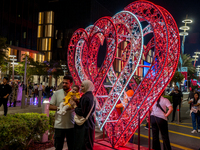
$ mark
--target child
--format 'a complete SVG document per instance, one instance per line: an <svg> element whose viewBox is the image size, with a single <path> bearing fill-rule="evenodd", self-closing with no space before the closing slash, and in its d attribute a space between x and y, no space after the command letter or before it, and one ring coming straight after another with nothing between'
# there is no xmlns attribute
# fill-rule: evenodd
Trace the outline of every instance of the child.
<svg viewBox="0 0 200 150"><path fill-rule="evenodd" d="M69 108L72 108L69 102L69 101L74 95L76 97L76 101L78 101L80 99L80 95L79 90L80 89L78 85L75 85L71 88L73 89L69 92L68 93L65 98L65 102L60 103L60 110L56 113L60 114L65 115L65 114Z"/></svg>

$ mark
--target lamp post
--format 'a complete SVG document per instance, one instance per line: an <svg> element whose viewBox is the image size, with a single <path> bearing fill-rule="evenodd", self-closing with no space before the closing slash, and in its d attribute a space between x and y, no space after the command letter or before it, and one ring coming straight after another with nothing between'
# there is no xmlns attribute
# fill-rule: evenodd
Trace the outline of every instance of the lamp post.
<svg viewBox="0 0 200 150"><path fill-rule="evenodd" d="M61 65L62 68L64 72L64 77L66 74L66 68L67 70L66 65Z"/></svg>
<svg viewBox="0 0 200 150"><path fill-rule="evenodd" d="M190 29L190 27L186 25L191 23L194 22L190 19L187 19L187 15L185 20L182 20L182 23L185 23L185 25L180 27L179 29L184 31L182 32L180 32L179 35L182 36L183 36L181 48L182 48L182 54L184 54L184 46L185 38L188 34L189 36L188 32L185 32Z"/></svg>
<svg viewBox="0 0 200 150"><path fill-rule="evenodd" d="M9 59L13 62L11 63L13 68L12 69L12 81L14 81L14 65L17 64L19 64L14 62L18 60L13 58L17 57L14 55L10 55L8 56L12 58L13 59Z"/></svg>

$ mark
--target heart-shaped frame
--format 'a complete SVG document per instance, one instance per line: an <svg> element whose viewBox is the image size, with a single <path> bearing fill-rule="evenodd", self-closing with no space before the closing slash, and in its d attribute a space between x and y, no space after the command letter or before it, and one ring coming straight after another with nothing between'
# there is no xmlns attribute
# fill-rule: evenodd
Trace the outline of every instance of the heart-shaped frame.
<svg viewBox="0 0 200 150"><path fill-rule="evenodd" d="M98 101L98 110L96 114L96 119L100 128L104 127L112 145L118 147L126 144L138 127L138 116L142 122L147 113L159 97L172 78L177 67L180 51L180 39L177 26L173 18L169 12L163 8L148 1L136 1L127 6L124 10L113 17L104 17L99 19L94 25L84 29L79 29L74 32L70 41L68 49L68 66L76 84L80 85L82 81L89 79L94 82L95 88L94 94ZM145 58L151 49L154 49L154 53L153 60L149 69L139 85L137 85L134 76L139 67L141 67L141 58ZM116 57L117 45L123 41L129 42L122 51L123 61L124 61L120 75L116 77L112 64ZM118 114L115 107L118 101L123 102L123 98L127 97L124 91L127 85L131 86L135 93L129 100L128 104L124 104L125 108L121 115ZM107 52L103 64L99 69L97 66L97 59L99 47L106 40L107 48ZM154 35L144 47L143 45L143 38L150 33ZM109 93L105 90L107 86L104 85L104 81L107 77L111 84L109 87L111 89ZM148 22L148 25L142 29L141 23Z"/></svg>

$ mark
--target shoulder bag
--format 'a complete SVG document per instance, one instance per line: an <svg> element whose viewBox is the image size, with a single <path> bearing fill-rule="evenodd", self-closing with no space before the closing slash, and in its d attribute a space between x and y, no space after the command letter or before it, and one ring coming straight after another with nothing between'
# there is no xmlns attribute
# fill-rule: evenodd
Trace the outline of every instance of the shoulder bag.
<svg viewBox="0 0 200 150"><path fill-rule="evenodd" d="M94 103L93 101L93 105L91 109L90 110L90 111L86 117L85 119L83 116L78 116L80 115L75 114L74 119L75 123L80 126L83 125L83 124L89 117L94 107Z"/></svg>

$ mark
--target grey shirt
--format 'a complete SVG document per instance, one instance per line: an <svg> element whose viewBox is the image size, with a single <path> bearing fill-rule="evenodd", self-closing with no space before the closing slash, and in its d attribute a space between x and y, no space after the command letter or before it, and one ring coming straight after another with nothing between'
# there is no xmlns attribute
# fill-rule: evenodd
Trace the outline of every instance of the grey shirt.
<svg viewBox="0 0 200 150"><path fill-rule="evenodd" d="M57 111L55 114L55 119L54 128L63 129L75 128L74 127L74 116L75 112L74 114L74 109L70 110L67 110L67 113L64 115L57 114ZM63 102L64 102L65 93L63 89L59 89L61 90L56 91L51 98L50 104L59 107L60 103Z"/></svg>

